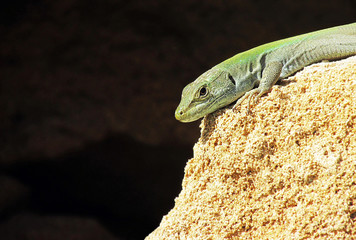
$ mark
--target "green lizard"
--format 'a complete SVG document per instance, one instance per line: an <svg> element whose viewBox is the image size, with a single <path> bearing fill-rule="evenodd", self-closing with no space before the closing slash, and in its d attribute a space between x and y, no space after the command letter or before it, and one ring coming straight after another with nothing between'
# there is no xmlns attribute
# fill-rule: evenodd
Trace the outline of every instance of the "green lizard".
<svg viewBox="0 0 356 240"><path fill-rule="evenodd" d="M247 51L238 54L217 65L204 73L193 82L189 84L183 89L181 101L175 112L176 119L182 122L190 122L198 119L238 100L234 106L235 109L243 101L248 98L248 111L250 102L253 96L255 101L270 90L277 81L290 75L310 64L324 60L331 60L356 55L356 23L350 24L326 29L305 34L265 44Z"/></svg>

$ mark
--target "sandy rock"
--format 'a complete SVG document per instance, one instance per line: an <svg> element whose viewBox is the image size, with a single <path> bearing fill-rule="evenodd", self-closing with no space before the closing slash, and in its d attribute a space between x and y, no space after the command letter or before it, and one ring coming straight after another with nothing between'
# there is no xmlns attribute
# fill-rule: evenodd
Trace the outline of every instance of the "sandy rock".
<svg viewBox="0 0 356 240"><path fill-rule="evenodd" d="M262 97L251 110L251 114L246 113L246 102L235 112L230 108L220 110L204 119L201 125L201 137L194 147L194 156L186 165L182 191L176 199L174 208L163 218L159 227L145 239L323 239L356 239L356 98L356 56L336 62L324 62L310 66L274 87L270 93Z"/></svg>

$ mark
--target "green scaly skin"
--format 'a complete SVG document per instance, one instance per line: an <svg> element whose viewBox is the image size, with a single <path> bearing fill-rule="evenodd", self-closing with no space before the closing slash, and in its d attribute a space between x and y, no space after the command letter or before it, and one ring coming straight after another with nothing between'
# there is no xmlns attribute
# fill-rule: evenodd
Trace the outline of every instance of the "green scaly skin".
<svg viewBox="0 0 356 240"><path fill-rule="evenodd" d="M252 96L256 100L271 89L274 84L280 79L291 75L304 67L316 62L344 58L356 54L356 23L325 29L265 44L247 51L238 54L217 65L201 75L193 82L189 84L183 89L181 101L175 112L176 119L182 122L191 122L230 104L237 100L234 108L241 104L247 97L248 101L248 109Z"/></svg>

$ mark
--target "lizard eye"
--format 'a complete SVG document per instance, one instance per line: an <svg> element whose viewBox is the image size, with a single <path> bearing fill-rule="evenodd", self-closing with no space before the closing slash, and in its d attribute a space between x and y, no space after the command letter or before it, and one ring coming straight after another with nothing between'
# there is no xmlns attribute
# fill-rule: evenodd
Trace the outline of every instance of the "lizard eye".
<svg viewBox="0 0 356 240"><path fill-rule="evenodd" d="M205 97L206 96L208 92L206 88L207 87L202 87L199 92L199 96L201 97Z"/></svg>

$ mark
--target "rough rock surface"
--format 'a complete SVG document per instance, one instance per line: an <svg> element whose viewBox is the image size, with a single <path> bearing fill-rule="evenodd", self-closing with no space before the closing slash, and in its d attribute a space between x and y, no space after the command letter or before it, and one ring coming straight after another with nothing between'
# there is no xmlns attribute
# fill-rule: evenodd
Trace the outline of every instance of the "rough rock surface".
<svg viewBox="0 0 356 240"><path fill-rule="evenodd" d="M336 62L324 62L310 66L276 86L251 109L251 114L246 114L246 102L235 112L230 108L221 110L205 118L201 125L201 137L194 148L194 156L186 165L182 191L175 201L175 207L163 218L159 227L145 239L153 239L344 239L356 239L356 98L356 56Z"/></svg>

